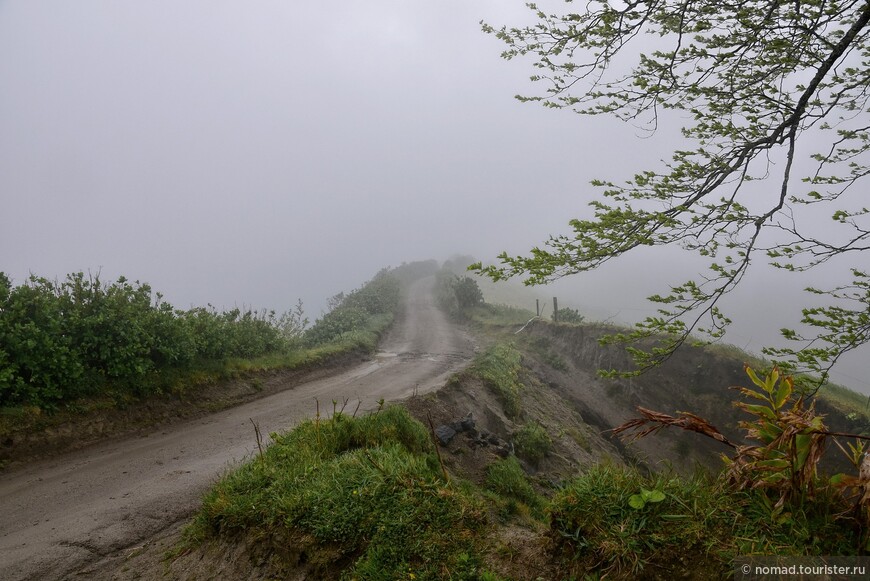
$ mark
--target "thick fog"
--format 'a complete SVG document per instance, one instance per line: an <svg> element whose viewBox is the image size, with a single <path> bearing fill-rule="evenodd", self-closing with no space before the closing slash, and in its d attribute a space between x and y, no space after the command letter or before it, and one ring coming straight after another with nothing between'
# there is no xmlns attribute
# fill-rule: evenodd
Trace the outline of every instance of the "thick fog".
<svg viewBox="0 0 870 581"><path fill-rule="evenodd" d="M677 144L678 127L664 127L653 137L613 119L581 117L515 101L513 94L531 91L529 63L503 62L499 42L481 32L479 22L518 24L529 19L522 2L499 0L412 2L378 0L317 2L237 1L4 0L0 8L0 268L20 283L31 273L54 278L76 271L100 272L105 281L122 276L148 282L178 308L207 304L287 310L301 297L312 320L330 295L357 286L384 266L460 253L490 261L501 250L519 254L567 229L568 219L588 214L592 177L618 180L654 164ZM594 318L630 322L653 312L643 298L689 278L706 266L685 252L653 249L539 292L545 297L556 293ZM825 282L766 272L761 260L726 306L735 323L726 341L755 351L799 318L804 286ZM870 394L870 384L859 362L866 349L845 361L834 379Z"/></svg>

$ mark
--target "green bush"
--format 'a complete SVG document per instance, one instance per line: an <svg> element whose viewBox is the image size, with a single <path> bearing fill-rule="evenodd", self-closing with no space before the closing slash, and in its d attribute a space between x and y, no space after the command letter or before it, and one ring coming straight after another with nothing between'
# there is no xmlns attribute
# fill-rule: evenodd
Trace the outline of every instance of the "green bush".
<svg viewBox="0 0 870 581"><path fill-rule="evenodd" d="M80 346L55 291L55 285L46 279L31 276L26 284L12 288L8 278L0 272L0 300L0 344L3 354L0 358L0 405L22 402L50 407L66 397L79 395L83 388L81 380L86 372Z"/></svg>
<svg viewBox="0 0 870 581"><path fill-rule="evenodd" d="M359 308L341 306L318 319L315 324L306 334L306 339L310 345L320 345L339 339L345 334L362 328L367 322L369 315L365 310Z"/></svg>
<svg viewBox="0 0 870 581"><path fill-rule="evenodd" d="M398 307L400 296L400 285L398 280L385 271L381 271L369 282L337 301L335 308L318 319L311 328L306 331L304 337L305 343L310 346L316 346L343 339L348 335L365 331L371 326L372 320L384 315L392 315Z"/></svg>
<svg viewBox="0 0 870 581"><path fill-rule="evenodd" d="M196 361L221 360L232 357L254 357L287 350L288 343L278 326L274 313L235 310L220 313L213 309L196 308L186 312L177 311L158 294L153 301L151 286L122 278L111 284L104 284L99 278L77 273L68 275L62 283L32 276L23 284L13 287L8 276L0 272L0 406L33 405L47 409L103 389L110 383L113 389L141 394L159 385L150 377L160 370L186 368Z"/></svg>
<svg viewBox="0 0 870 581"><path fill-rule="evenodd" d="M578 310L568 307L563 307L555 311L553 319L559 323L580 324L584 322L585 318Z"/></svg>
<svg viewBox="0 0 870 581"><path fill-rule="evenodd" d="M152 369L154 365L150 357L152 342L148 326L152 308L150 286L137 283L135 287L122 277L112 285L103 285L98 277L85 279L83 273L76 273L68 276L65 282L54 290L63 313L64 324L67 332L79 349L83 364L103 377L114 379L126 379L139 378Z"/></svg>
<svg viewBox="0 0 870 581"><path fill-rule="evenodd" d="M146 327L151 338L150 345L150 358L156 368L179 367L185 367L201 355L197 353L197 340L192 327L183 315L175 311L170 304L162 301L162 297L158 293L154 308L150 310L146 319Z"/></svg>
<svg viewBox="0 0 870 581"><path fill-rule="evenodd" d="M358 289L351 292L340 305L345 308L357 308L371 315L390 313L395 311L400 299L400 282L386 270L382 270L370 281Z"/></svg>
<svg viewBox="0 0 870 581"><path fill-rule="evenodd" d="M522 426L513 436L516 453L523 458L537 465L549 452L552 446L552 441L543 426L536 422L532 422Z"/></svg>
<svg viewBox="0 0 870 581"><path fill-rule="evenodd" d="M456 278L453 284L453 289L459 308L463 310L482 304L484 300L483 294L478 285L477 281L467 276Z"/></svg>
<svg viewBox="0 0 870 581"><path fill-rule="evenodd" d="M476 280L467 276L460 277L447 270L442 270L437 274L436 291L436 299L441 309L450 316L457 319L465 317L470 309L484 304L484 298Z"/></svg>

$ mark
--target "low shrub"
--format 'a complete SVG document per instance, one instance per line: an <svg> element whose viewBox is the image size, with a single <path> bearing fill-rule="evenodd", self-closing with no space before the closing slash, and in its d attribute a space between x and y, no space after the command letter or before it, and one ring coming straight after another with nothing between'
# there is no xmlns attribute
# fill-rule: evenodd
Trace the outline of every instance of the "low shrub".
<svg viewBox="0 0 870 581"><path fill-rule="evenodd" d="M441 309L451 317L455 319L462 319L467 316L469 310L484 304L484 297L476 280L468 276L461 277L446 269L442 269L436 276L436 299Z"/></svg>
<svg viewBox="0 0 870 581"><path fill-rule="evenodd" d="M188 369L195 364L235 357L250 358L288 350L290 343L278 327L275 313L235 309L221 313L211 307L177 311L147 284L130 282L122 276L112 284L103 283L98 276L86 276L82 273L69 274L62 283L31 275L24 284L13 286L6 274L0 273L0 406L33 405L50 410L83 396L115 391L144 395L160 388L165 383L157 376L170 370Z"/></svg>
<svg viewBox="0 0 870 581"><path fill-rule="evenodd" d="M532 422L524 425L514 434L513 439L517 454L523 458L534 464L538 464L549 453L553 442L542 425L536 422Z"/></svg>
<svg viewBox="0 0 870 581"><path fill-rule="evenodd" d="M373 279L357 289L335 301L335 307L317 320L312 327L305 332L304 341L309 346L317 346L336 341L343 341L347 336L357 332L370 330L373 320L382 320L384 316L392 317L398 307L400 298L400 282L387 271L381 271Z"/></svg>
<svg viewBox="0 0 870 581"><path fill-rule="evenodd" d="M554 312L553 320L562 323L573 324L577 325L581 324L585 321L585 317L576 309L568 307L562 307Z"/></svg>

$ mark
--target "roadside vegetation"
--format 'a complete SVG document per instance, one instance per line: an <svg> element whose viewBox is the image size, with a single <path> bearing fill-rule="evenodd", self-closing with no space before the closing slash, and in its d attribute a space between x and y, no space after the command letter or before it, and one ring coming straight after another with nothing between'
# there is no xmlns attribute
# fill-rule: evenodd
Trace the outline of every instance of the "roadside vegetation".
<svg viewBox="0 0 870 581"><path fill-rule="evenodd" d="M532 421L523 425L514 435L514 441L517 455L536 465L550 452L552 445L552 440L543 426L536 421Z"/></svg>
<svg viewBox="0 0 870 581"><path fill-rule="evenodd" d="M484 304L484 297L475 279L468 276L459 276L446 269L440 269L436 276L436 299L442 311L455 320L462 320L467 318L469 310Z"/></svg>
<svg viewBox="0 0 870 581"><path fill-rule="evenodd" d="M522 370L521 354L511 343L501 342L492 346L474 360L467 373L477 377L498 396L506 415L510 418L518 418L521 412L520 395L523 385L519 378Z"/></svg>
<svg viewBox="0 0 870 581"><path fill-rule="evenodd" d="M24 284L13 286L8 278L0 272L0 406L32 406L48 410L81 397L110 392L142 396L172 387L166 383L177 377L177 372L205 367L208 362L238 358L254 358L273 353L290 351L299 344L306 323L300 308L279 317L273 312L234 309L220 312L210 306L181 311L166 302L146 284L130 282L123 277L110 284L81 273L71 274L61 283L32 275Z"/></svg>
<svg viewBox="0 0 870 581"><path fill-rule="evenodd" d="M526 324L535 314L526 309L508 305L487 302L485 295L481 288L481 283L488 285L492 283L478 277L468 275L463 273L467 265L474 260L470 257L457 257L444 263L436 274L436 299L441 309L455 321L472 324L477 331L487 334L498 333L500 328Z"/></svg>
<svg viewBox="0 0 870 581"><path fill-rule="evenodd" d="M845 514L851 506L830 486L810 501L775 508L776 500L764 490L736 490L723 479L704 473L689 478L666 474L644 475L636 469L600 463L561 487L549 503L550 535L556 547L555 554L565 559L567 571L578 574L593 570L610 577L630 579L671 575L713 579L730 577L734 557L754 555L806 556L832 555L846 556L862 554L860 528Z"/></svg>
<svg viewBox="0 0 870 581"><path fill-rule="evenodd" d="M504 459L496 460L487 467L485 478L485 488L492 493L496 503L502 507L502 514L506 516L521 515L526 511L544 521L546 516L543 510L546 505L545 498L537 493L529 481L530 479L514 455Z"/></svg>
<svg viewBox="0 0 870 581"><path fill-rule="evenodd" d="M187 533L187 549L215 535L234 536L244 535L277 545L289 538L296 544L293 553L272 561L273 573L280 576L301 567L315 578L356 579L497 579L484 570L481 556L487 523L486 503L470 485L445 479L427 429L400 407L389 407L360 418L336 412L329 418L313 418L280 436L262 455L225 477L206 496L201 510Z"/></svg>
<svg viewBox="0 0 870 581"><path fill-rule="evenodd" d="M303 340L304 345L311 348L332 344L340 348L361 346L370 349L374 348L380 332L391 324L400 300L400 282L387 270L383 270L364 286L346 295L342 293L331 298L331 310L318 319L311 328L304 333Z"/></svg>
<svg viewBox="0 0 870 581"><path fill-rule="evenodd" d="M380 336L390 327L398 309L402 287L435 272L438 264L433 261L400 265L380 272L356 290L332 297L328 311L310 325L300 300L289 312L242 310L219 311L211 306L177 310L146 284L121 278L112 283L76 272L60 282L34 276L17 285L0 272L0 468L12 460L75 446L77 437L88 442L117 432L219 409L253 397L264 388L265 373L300 372L337 364L375 350ZM59 441L54 434L73 432ZM230 387L238 379L245 387Z"/></svg>

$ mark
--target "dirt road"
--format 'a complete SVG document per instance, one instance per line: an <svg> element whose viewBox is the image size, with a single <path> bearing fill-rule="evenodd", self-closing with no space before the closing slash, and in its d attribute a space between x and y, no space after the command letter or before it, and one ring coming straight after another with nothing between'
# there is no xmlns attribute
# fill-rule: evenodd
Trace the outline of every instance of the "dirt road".
<svg viewBox="0 0 870 581"><path fill-rule="evenodd" d="M359 397L365 409L375 407L379 399L393 400L435 389L470 359L474 350L470 339L450 324L433 303L431 278L416 282L407 294L401 315L381 346L383 350L369 362L332 377L308 383L199 420L174 425L147 436L105 443L0 476L0 580L62 579L109 554L137 544L193 513L203 492L225 470L257 450L251 419L259 425L263 434L284 430L314 413L316 397L321 403L321 413L331 411L332 400L350 398L351 410Z"/></svg>

